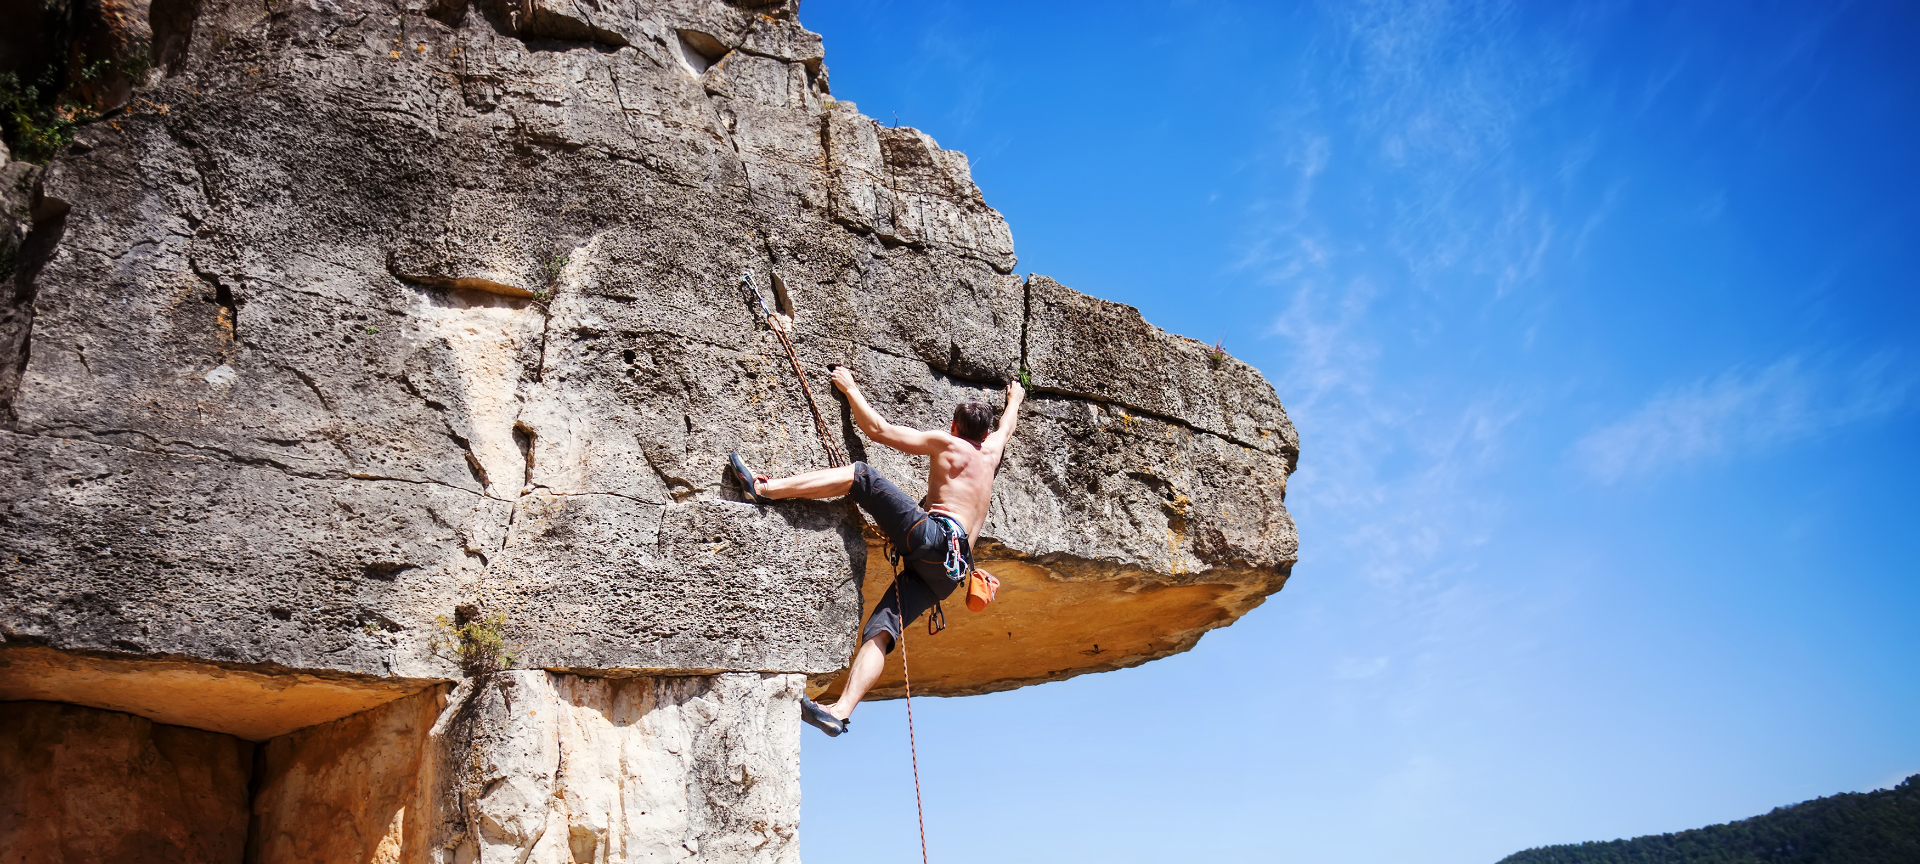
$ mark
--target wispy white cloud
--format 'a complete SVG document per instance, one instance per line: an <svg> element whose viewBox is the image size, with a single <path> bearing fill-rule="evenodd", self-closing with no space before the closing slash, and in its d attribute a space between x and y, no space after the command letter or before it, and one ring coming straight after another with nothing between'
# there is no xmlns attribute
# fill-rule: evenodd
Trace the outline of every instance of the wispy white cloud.
<svg viewBox="0 0 1920 864"><path fill-rule="evenodd" d="M1441 280L1464 276L1496 300L1540 279L1547 256L1569 233L1558 228L1552 203L1541 197L1564 183L1528 168L1535 153L1522 154L1529 124L1539 111L1562 97L1586 66L1585 43L1564 31L1585 22L1578 10L1570 11L1553 30L1527 25L1514 2L1471 0L1363 0L1327 8L1344 38L1329 45L1339 77L1315 84L1350 123L1374 175L1384 216L1378 240L1405 268L1412 287L1430 291ZM1581 163L1592 154L1573 152L1561 162Z"/></svg>
<svg viewBox="0 0 1920 864"><path fill-rule="evenodd" d="M1475 579L1480 549L1495 535L1505 504L1495 482L1529 399L1496 383L1474 391L1406 385L1405 369L1388 376L1381 365L1406 342L1460 337L1452 311L1495 302L1541 282L1555 254L1564 256L1572 238L1558 223L1552 197L1563 193L1564 179L1516 160L1513 143L1533 114L1563 91L1574 60L1521 27L1509 4L1384 0L1325 7L1342 34L1319 49L1337 58L1328 78L1303 81L1301 103L1273 118L1274 133L1247 173L1254 187L1237 268L1272 286L1283 307L1271 326L1285 361L1272 372L1304 437L1295 512L1309 541L1301 563L1320 577L1357 581L1367 601L1332 676L1391 712L1411 719L1474 685L1475 665L1458 662L1459 652L1503 614L1504 597ZM1590 142L1554 167L1591 159Z"/></svg>
<svg viewBox="0 0 1920 864"><path fill-rule="evenodd" d="M1345 657L1336 662L1333 671L1336 678L1347 680L1356 680L1368 678L1378 675L1388 667L1391 658L1383 656L1365 658Z"/></svg>
<svg viewBox="0 0 1920 864"><path fill-rule="evenodd" d="M1542 280L1552 258L1570 244L1548 197L1563 184L1553 175L1528 170L1514 158L1513 143L1530 117L1565 91L1583 61L1555 34L1527 30L1512 3L1445 0L1364 0L1322 7L1339 35L1320 46L1330 77L1304 81L1302 102L1275 120L1275 133L1261 159L1238 270L1256 271L1286 299L1269 333L1284 340L1287 365L1280 373L1290 405L1313 449L1300 482L1350 535L1341 539L1368 581L1394 591L1437 591L1492 527L1501 504L1485 491L1521 401L1495 389L1465 396L1382 386L1377 365L1395 342L1436 338L1445 327L1435 310L1494 301ZM1585 160L1596 145L1588 140L1585 151L1554 163Z"/></svg>
<svg viewBox="0 0 1920 864"><path fill-rule="evenodd" d="M1858 423L1885 417L1906 406L1917 377L1894 352L1884 352L1849 366L1792 356L1756 370L1737 369L1663 391L1626 416L1583 437L1574 447L1574 457L1593 478L1606 484L1716 458L1756 454Z"/></svg>

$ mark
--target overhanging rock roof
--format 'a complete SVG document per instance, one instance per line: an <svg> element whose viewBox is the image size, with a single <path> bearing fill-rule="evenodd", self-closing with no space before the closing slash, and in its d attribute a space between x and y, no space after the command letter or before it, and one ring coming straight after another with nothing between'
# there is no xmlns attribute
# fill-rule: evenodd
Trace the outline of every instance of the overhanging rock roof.
<svg viewBox="0 0 1920 864"><path fill-rule="evenodd" d="M523 664L599 674L741 670L806 672L821 686L844 664L885 567L839 504L739 504L724 467L732 449L777 475L824 464L791 369L737 283L743 269L772 277L820 396L827 362L853 366L877 407L897 422L940 426L960 398L998 400L999 380L1025 365L1036 387L998 486L980 557L1006 584L988 613L950 609L948 633L912 643L919 687L932 694L984 692L1124 666L1185 649L1282 587L1296 552L1283 500L1298 441L1271 387L1254 369L1043 277L1017 277L1010 230L971 182L966 160L915 129L884 127L829 95L819 42L779 3L754 12L723 3L610 4L590 22L575 7L539 2L483 27L435 5L395 26L389 5L344 1L287 8L209 1L153 80L123 116L91 127L43 176L34 230L48 252L19 269L32 340L9 340L0 449L0 652L31 647L35 661L0 667L0 697L89 702L88 685L148 660L202 667L206 679L297 673L383 695L459 674L434 648L434 619L472 606L505 612ZM848 449L916 492L925 464L863 443L842 410L835 419ZM68 669L39 696L6 669ZM311 712L315 722L383 697L361 694ZM555 40L589 40L598 50L551 50Z"/></svg>

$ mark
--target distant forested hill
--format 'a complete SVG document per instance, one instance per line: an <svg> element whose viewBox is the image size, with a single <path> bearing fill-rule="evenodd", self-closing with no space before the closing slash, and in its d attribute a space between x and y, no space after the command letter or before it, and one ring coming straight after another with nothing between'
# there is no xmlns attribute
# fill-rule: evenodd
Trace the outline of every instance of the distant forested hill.
<svg viewBox="0 0 1920 864"><path fill-rule="evenodd" d="M1914 775L1891 790L1839 794L1776 809L1767 814L1735 822L1669 834L1643 836L1634 839L1551 846L1528 850L1504 858L1498 864L1775 864L1920 864L1920 775Z"/></svg>

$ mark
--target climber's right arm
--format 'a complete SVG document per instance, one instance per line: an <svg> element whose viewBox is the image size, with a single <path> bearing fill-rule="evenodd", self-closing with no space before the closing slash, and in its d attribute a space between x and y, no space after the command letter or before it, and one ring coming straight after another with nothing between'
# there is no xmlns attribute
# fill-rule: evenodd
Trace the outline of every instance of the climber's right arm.
<svg viewBox="0 0 1920 864"><path fill-rule="evenodd" d="M889 423L877 413L865 399L847 366L837 366L832 373L833 384L847 396L854 421L864 434L874 441L913 455L932 455L943 451L948 443L945 433L921 430Z"/></svg>
<svg viewBox="0 0 1920 864"><path fill-rule="evenodd" d="M1006 389L1006 405L997 428L989 434L986 445L997 452L1003 452L1007 442L1011 437L1017 424L1017 415L1025 395L1025 388L1016 380L1009 380Z"/></svg>

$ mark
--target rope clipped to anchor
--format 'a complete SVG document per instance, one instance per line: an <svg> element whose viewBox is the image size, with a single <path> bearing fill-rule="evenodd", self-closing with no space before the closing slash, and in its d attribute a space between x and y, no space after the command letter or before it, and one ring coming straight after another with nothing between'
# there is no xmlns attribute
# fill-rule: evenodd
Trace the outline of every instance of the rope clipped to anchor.
<svg viewBox="0 0 1920 864"><path fill-rule="evenodd" d="M848 464L847 458L834 440L830 428L811 391L808 380L786 328L774 311L768 306L753 277L753 272L750 268L742 273L741 280L769 326L779 339L790 361L812 414L816 429L831 468ZM917 817L924 864L930 864L924 824L924 813L917 759L917 748L911 700L911 682L906 641L905 622L903 617L899 644L902 654L902 666L909 734L910 754L915 788ZM902 603L899 583L900 563L893 560L892 565L896 605ZM867 523L862 514L863 534ZM898 612L904 614L903 607Z"/></svg>
<svg viewBox="0 0 1920 864"><path fill-rule="evenodd" d="M785 325L768 305L755 282L752 269L742 272L741 279L763 316L782 344L798 379L814 420L816 431L826 452L830 468L848 464L847 458L834 440L829 426L813 394Z"/></svg>

